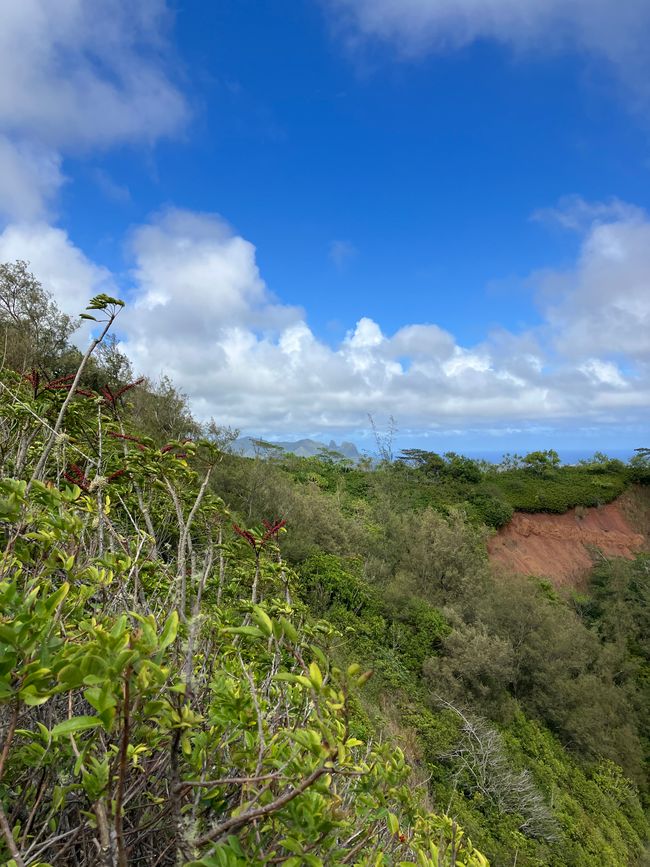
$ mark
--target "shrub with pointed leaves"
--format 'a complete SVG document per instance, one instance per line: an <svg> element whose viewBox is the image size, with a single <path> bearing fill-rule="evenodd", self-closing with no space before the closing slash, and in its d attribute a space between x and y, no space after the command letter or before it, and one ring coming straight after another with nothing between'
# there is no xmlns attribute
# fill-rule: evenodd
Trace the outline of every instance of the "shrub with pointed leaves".
<svg viewBox="0 0 650 867"><path fill-rule="evenodd" d="M451 819L429 812L408 787L410 768L399 748L358 737L351 709L354 694L370 676L357 665L337 667L322 649L335 635L329 623L311 621L305 608L290 601L291 572L283 564L277 540L286 522L275 518L257 532L233 525L255 552L255 570L223 531L231 523L224 504L207 483L220 454L210 442L174 442L162 449L116 421L115 404L125 390L103 389L98 401L70 401L79 378L62 377L39 391L40 377L34 372L23 379L9 374L0 402L0 433L5 467L17 476L0 478L0 859L6 864L61 867L124 867L131 864L242 867L246 865L460 865L482 867L488 863ZM113 317L121 301L100 295L87 308Z"/></svg>

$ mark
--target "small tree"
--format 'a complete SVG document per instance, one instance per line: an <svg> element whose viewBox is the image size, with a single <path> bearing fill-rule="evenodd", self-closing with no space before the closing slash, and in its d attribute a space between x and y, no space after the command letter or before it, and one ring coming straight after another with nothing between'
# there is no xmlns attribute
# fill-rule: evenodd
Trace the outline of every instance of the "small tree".
<svg viewBox="0 0 650 867"><path fill-rule="evenodd" d="M560 465L560 459L557 451L552 450L536 451L530 452L524 457L523 462L524 467L536 475L544 476L550 471L557 469Z"/></svg>
<svg viewBox="0 0 650 867"><path fill-rule="evenodd" d="M650 483L650 448L635 448L635 455L631 458L629 463L631 468L631 476L633 480L642 484L646 484Z"/></svg>
<svg viewBox="0 0 650 867"><path fill-rule="evenodd" d="M2 342L0 349L5 365L22 372L35 368L44 368L51 372L56 362L68 347L68 339L77 327L72 318L61 312L51 296L29 270L28 262L19 260L14 263L0 264L0 338Z"/></svg>

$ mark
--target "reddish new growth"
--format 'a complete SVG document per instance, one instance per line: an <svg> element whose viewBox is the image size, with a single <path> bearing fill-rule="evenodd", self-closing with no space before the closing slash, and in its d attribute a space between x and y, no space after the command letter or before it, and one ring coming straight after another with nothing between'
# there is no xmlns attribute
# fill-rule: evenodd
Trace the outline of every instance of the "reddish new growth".
<svg viewBox="0 0 650 867"><path fill-rule="evenodd" d="M87 493L89 492L90 480L85 475L80 467L76 464L71 464L68 469L64 474L64 478L72 484L77 486Z"/></svg>
<svg viewBox="0 0 650 867"><path fill-rule="evenodd" d="M175 443L168 443L160 449L161 454L166 454L173 450L173 449L177 447ZM183 452L179 452L174 455L175 459L183 460L187 458L187 453ZM190 443L193 441L189 439L185 439L181 441L184 444Z"/></svg>
<svg viewBox="0 0 650 867"><path fill-rule="evenodd" d="M136 437L118 432L111 431L107 434L114 438L132 442L141 450L144 451L145 447Z"/></svg>
<svg viewBox="0 0 650 867"><path fill-rule="evenodd" d="M286 524L286 520L277 518L270 522L264 519L262 522L266 531L262 540L262 544L266 543L271 537L277 538L279 532Z"/></svg>
<svg viewBox="0 0 650 867"><path fill-rule="evenodd" d="M236 533L248 542L248 543L252 548L255 552L257 549L257 541L253 534L246 530L241 528L236 524L233 523L233 528Z"/></svg>
<svg viewBox="0 0 650 867"><path fill-rule="evenodd" d="M266 531L261 539L256 538L250 531L243 529L235 524L232 525L235 532L240 536L247 541L255 553L258 554L267 542L273 537L277 538L278 533L286 524L286 520L275 519L272 523L263 519L263 524Z"/></svg>
<svg viewBox="0 0 650 867"><path fill-rule="evenodd" d="M63 475L66 480L72 484L76 484L80 488L86 493L90 492L91 483L78 464L71 464ZM126 473L126 469L120 469L107 476L107 482L111 482L120 477Z"/></svg>
<svg viewBox="0 0 650 867"><path fill-rule="evenodd" d="M100 389L104 402L111 410L115 410L117 407L117 401L128 391L144 382L144 376L135 381L122 387L115 391L112 390L108 384L103 385Z"/></svg>
<svg viewBox="0 0 650 867"><path fill-rule="evenodd" d="M38 390L40 382L40 374L36 369L32 369L29 373L24 376L25 380L32 386L33 392L33 396L36 397L38 393Z"/></svg>
<svg viewBox="0 0 650 867"><path fill-rule="evenodd" d="M52 380L45 385L45 389L50 391L59 390L63 390L68 391L72 386L72 382L76 374L72 373ZM75 395L81 395L90 398L96 397L93 391L77 387L75 391Z"/></svg>
<svg viewBox="0 0 650 867"><path fill-rule="evenodd" d="M73 379L74 381L75 373L59 377L52 380L46 384L45 388L49 390L66 389L70 389Z"/></svg>
<svg viewBox="0 0 650 867"><path fill-rule="evenodd" d="M55 391L56 390L70 390L75 374L73 373L53 379L44 385L43 390ZM38 370L34 369L24 377L32 387L33 391L33 395L36 399L39 393L39 387L41 383L41 377ZM74 394L79 394L91 398L95 396L93 392L81 388L77 388Z"/></svg>

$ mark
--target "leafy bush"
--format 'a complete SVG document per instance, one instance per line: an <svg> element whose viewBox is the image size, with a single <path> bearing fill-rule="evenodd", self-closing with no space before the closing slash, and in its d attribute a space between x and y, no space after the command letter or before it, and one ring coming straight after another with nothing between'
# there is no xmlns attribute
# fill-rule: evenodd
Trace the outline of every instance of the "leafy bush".
<svg viewBox="0 0 650 867"><path fill-rule="evenodd" d="M610 500L629 482L631 469L603 457L579 467L560 467L548 452L541 468L516 457L495 468L451 454L413 453L403 462L347 466L330 455L244 459L226 452L233 432L195 423L174 384L131 380L125 359L109 345L103 357L87 354L78 378L79 352L68 346L48 369L0 373L0 734L0 859L13 866L226 865L478 865L487 863L466 838L468 833L496 865L563 867L636 864L650 829L642 808L648 756L647 563L607 563L571 607L551 587L494 582L487 567L484 523L499 527L514 507L553 510ZM120 309L116 300L99 295L92 305L105 330Z"/></svg>
<svg viewBox="0 0 650 867"><path fill-rule="evenodd" d="M510 520L514 512L514 507L506 501L488 493L478 492L470 497L469 504L471 509L477 516L480 521L490 527L497 529L507 524Z"/></svg>
<svg viewBox="0 0 650 867"><path fill-rule="evenodd" d="M76 376L44 381L36 370L24 377L2 373L0 432L4 463L15 475L0 479L0 721L0 859L10 865L125 867L133 863L233 867L256 864L361 865L487 865L452 818L430 812L408 785L410 768L401 750L387 741L360 739L354 729L359 707L355 694L371 676L354 663L338 667L322 649L336 639L336 630L294 601L299 580L281 557L279 542L285 521L273 519L251 530L236 524L209 482L223 455L213 440L158 442L129 428L123 397L134 386L79 388L81 368ZM329 602L370 607L373 594L360 584L347 588L333 576ZM110 327L121 302L99 295L90 306L102 318L103 332L90 347L82 366Z"/></svg>
<svg viewBox="0 0 650 867"><path fill-rule="evenodd" d="M551 476L541 478L524 470L517 469L506 472L492 474L490 480L513 509L529 512L542 512L563 513L576 506L594 507L610 502L622 494L628 482L627 472L612 472L608 471L596 474L583 467L566 466L555 470Z"/></svg>
<svg viewBox="0 0 650 867"><path fill-rule="evenodd" d="M338 863L354 843L362 864L366 847L379 841L385 864L420 857L419 863L434 863L428 840L452 833L452 822L424 813L405 785L409 772L400 751L388 745L365 745L350 733L349 690L365 679L357 665L342 671L331 665L318 646L319 636L330 629L324 624L294 626L291 606L280 602L250 607L242 625L236 609L204 607L199 632L174 609L160 628L153 615L130 610L111 614L120 587L128 593L138 561L136 552L94 557L86 548L82 517L93 506L78 488L57 490L35 482L28 496L25 482L1 482L3 516L21 521L22 539L5 523L4 567L8 578L0 584L3 618L0 651L0 696L6 723L3 810L11 834L4 833L9 855L23 859L46 855L53 864L88 863L82 853L96 841L101 860L113 863L171 853L162 863L175 863L177 856L194 865L245 865L279 858L284 864ZM468 842L461 847L472 865L486 864Z"/></svg>

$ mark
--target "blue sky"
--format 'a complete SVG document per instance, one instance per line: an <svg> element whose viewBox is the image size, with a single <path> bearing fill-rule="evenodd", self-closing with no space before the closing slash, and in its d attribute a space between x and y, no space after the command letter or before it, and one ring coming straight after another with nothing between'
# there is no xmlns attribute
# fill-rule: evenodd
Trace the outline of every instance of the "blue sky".
<svg viewBox="0 0 650 867"><path fill-rule="evenodd" d="M391 413L399 424L399 443L482 452L545 447L616 450L647 444L650 344L650 71L644 52L650 30L650 7L642 0L370 0L222 0L218 2L142 0L135 15L126 0L86 3L0 0L5 23L0 39L0 259L25 258L65 309L75 313L98 287L119 293L130 302L121 324L122 343L138 369L154 378L166 372L187 392L198 415L272 437L307 435L368 441L368 412L382 425Z"/></svg>

